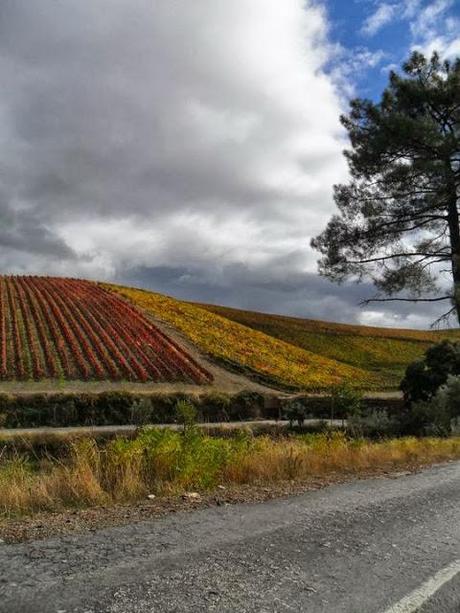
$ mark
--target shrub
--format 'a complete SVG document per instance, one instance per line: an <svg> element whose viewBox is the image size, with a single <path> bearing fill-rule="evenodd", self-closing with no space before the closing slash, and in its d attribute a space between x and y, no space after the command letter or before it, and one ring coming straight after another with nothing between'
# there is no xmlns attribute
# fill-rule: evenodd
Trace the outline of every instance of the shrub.
<svg viewBox="0 0 460 613"><path fill-rule="evenodd" d="M389 416L387 411L383 410L374 410L367 414L354 414L349 417L347 423L347 430L352 437L357 438L365 437L368 438L384 438L399 435L399 424L397 418Z"/></svg>
<svg viewBox="0 0 460 613"><path fill-rule="evenodd" d="M264 407L265 401L263 395L254 391L242 391L232 397L230 406L229 407L229 416L231 420L237 421L247 419L256 419L264 416Z"/></svg>
<svg viewBox="0 0 460 613"><path fill-rule="evenodd" d="M426 351L423 359L413 362L407 367L405 375L400 385L401 390L403 391L406 402L409 406L411 402L426 401L435 395L440 386L446 383L449 375L460 375L460 342L452 342L448 340L444 340L439 343L431 347Z"/></svg>
<svg viewBox="0 0 460 613"><path fill-rule="evenodd" d="M214 392L216 393L211 393L204 396L200 399L199 410L203 421L229 421L229 411L231 403L231 398L227 395Z"/></svg>
<svg viewBox="0 0 460 613"><path fill-rule="evenodd" d="M443 399L450 414L451 419L456 420L460 418L460 376L449 376L446 385L439 390L437 396Z"/></svg>
<svg viewBox="0 0 460 613"><path fill-rule="evenodd" d="M445 435L451 432L451 421L455 415L455 396L460 391L460 387L454 381L460 373L460 342L453 342L445 340L427 349L424 358L409 365L400 386L404 394L405 404L405 409L400 416L401 433L406 434L426 435L434 433Z"/></svg>
<svg viewBox="0 0 460 613"><path fill-rule="evenodd" d="M434 396L430 400L420 401L413 404L412 409L412 414L415 426L421 434L433 436L446 436L452 433L454 423L457 422L460 416L460 376L449 376L446 383L440 387Z"/></svg>
<svg viewBox="0 0 460 613"><path fill-rule="evenodd" d="M342 419L360 415L362 410L362 394L348 384L344 383L334 388L330 399L331 413L331 419L337 418Z"/></svg>
<svg viewBox="0 0 460 613"><path fill-rule="evenodd" d="M182 400L177 402L176 409L176 414L178 423L182 425L184 434L186 434L190 430L196 425L197 417L197 410L195 406L189 401Z"/></svg>
<svg viewBox="0 0 460 613"><path fill-rule="evenodd" d="M307 418L307 411L306 406L299 401L295 400L287 403L285 406L284 416L290 423L291 429L296 421L299 428L303 427L305 419Z"/></svg>
<svg viewBox="0 0 460 613"><path fill-rule="evenodd" d="M133 401L130 408L130 413L129 420L131 424L142 425L147 424L151 422L152 414L152 399L148 397L143 397Z"/></svg>

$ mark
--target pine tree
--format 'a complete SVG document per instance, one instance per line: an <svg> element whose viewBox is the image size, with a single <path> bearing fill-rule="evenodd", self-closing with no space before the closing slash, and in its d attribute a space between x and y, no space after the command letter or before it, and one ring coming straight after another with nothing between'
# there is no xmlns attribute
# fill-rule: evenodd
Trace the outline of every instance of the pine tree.
<svg viewBox="0 0 460 613"><path fill-rule="evenodd" d="M460 323L460 230L458 209L460 197L460 60L441 62L436 52L429 60L416 51L403 66L403 74L390 73L389 82L378 104L366 99L352 100L350 114L340 118L350 137L352 149L345 152L351 172L351 183L334 186L335 200L340 213L332 217L323 233L312 240L312 246L322 253L318 269L322 275L339 282L350 278L358 282L367 277L371 278L377 289L375 297L364 302L393 300L420 302L449 301L450 307L445 316L455 313ZM449 282L442 280L447 273Z"/></svg>

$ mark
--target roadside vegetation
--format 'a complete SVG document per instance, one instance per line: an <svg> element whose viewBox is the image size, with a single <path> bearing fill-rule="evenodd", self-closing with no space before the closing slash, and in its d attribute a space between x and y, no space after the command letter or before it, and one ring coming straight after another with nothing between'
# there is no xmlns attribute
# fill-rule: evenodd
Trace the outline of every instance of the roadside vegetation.
<svg viewBox="0 0 460 613"><path fill-rule="evenodd" d="M257 434L248 427L226 432L216 429L212 434L196 426L206 407L225 412L230 410L231 403L224 397L208 398L198 404L176 397L174 407L168 404L167 411L179 426L179 430L161 429L150 426L141 427L138 432L123 436L102 435L97 439L90 436L41 440L40 436L17 442L6 439L0 442L0 517L6 519L38 512L135 502L147 498L204 492L216 489L246 485L305 484L312 480L347 477L412 468L442 461L460 459L460 436L456 435L460 412L460 344L444 342L430 348L423 359L410 365L401 386L405 395L405 405L401 411L368 410L358 389L343 383L335 388L320 410L328 409L329 423L324 420L311 429L305 427L305 421L310 415L308 405L301 397L287 398L282 407L283 416L289 420L290 425ZM147 418L153 410L148 398L134 401L140 416ZM239 400L242 409L254 406L258 398L242 396ZM129 397L119 397L118 402L129 401Z"/></svg>
<svg viewBox="0 0 460 613"><path fill-rule="evenodd" d="M427 349L423 359L414 362L407 368L405 376L401 383L401 388L404 394L405 402L405 410L401 417L402 421L406 423L406 428L419 435L438 435L447 436L456 431L460 431L460 342L443 341Z"/></svg>
<svg viewBox="0 0 460 613"><path fill-rule="evenodd" d="M119 438L103 442L88 438L70 443L65 454L40 458L10 450L0 462L0 514L4 519L32 513L139 501L149 496L178 495L188 492L205 492L216 488L243 485L269 485L283 482L303 483L333 476L350 476L411 468L436 462L460 458L460 438L407 438L377 441L348 438L344 432L328 432L321 434L292 434L286 437L253 436L250 431L242 430L232 437L210 437L199 431L187 417L182 432L150 428L142 429L136 438Z"/></svg>
<svg viewBox="0 0 460 613"><path fill-rule="evenodd" d="M323 391L343 382L368 390L388 388L389 383L376 374L336 360L307 349L299 347L244 325L239 324L200 306L171 298L161 294L125 287L111 285L106 286L129 300L157 318L173 326L200 349L223 366L250 376L262 382L286 389L300 389L306 391Z"/></svg>
<svg viewBox="0 0 460 613"><path fill-rule="evenodd" d="M193 394L173 393L168 394L140 392L112 391L97 393L70 393L0 394L0 427L9 428L59 427L78 426L137 425L171 423L176 419L176 402L186 400L194 406L198 412L199 422L221 422L260 418L278 418L280 413L277 407L265 407L265 397L258 392L244 391L230 395L214 393Z"/></svg>

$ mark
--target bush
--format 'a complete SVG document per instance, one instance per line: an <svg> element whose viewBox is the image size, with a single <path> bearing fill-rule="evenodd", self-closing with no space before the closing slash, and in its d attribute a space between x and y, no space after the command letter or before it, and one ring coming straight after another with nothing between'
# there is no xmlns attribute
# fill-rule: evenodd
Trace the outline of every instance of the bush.
<svg viewBox="0 0 460 613"><path fill-rule="evenodd" d="M123 391L109 391L98 393L39 393L19 395L0 394L0 427L15 428L121 425L135 424L133 425L171 423L176 421L176 406L178 402L185 401L196 407L198 420L211 422L250 419L273 416L264 407L264 396L256 392L242 392L232 396L216 393L200 396L175 393L167 395L155 393L138 393Z"/></svg>
<svg viewBox="0 0 460 613"><path fill-rule="evenodd" d="M230 419L233 421L237 421L247 419L257 419L266 416L264 412L265 400L263 395L258 392L252 391L242 391L231 398L231 403L228 409Z"/></svg>
<svg viewBox="0 0 460 613"><path fill-rule="evenodd" d="M196 424L197 420L197 410L195 406L189 401L182 400L177 402L176 409L176 414L178 423L182 425L184 434L191 430Z"/></svg>
<svg viewBox="0 0 460 613"><path fill-rule="evenodd" d="M200 398L199 411L203 421L223 421L221 422L229 421L229 412L231 403L231 399L228 395L216 393L211 393Z"/></svg>
<svg viewBox="0 0 460 613"><path fill-rule="evenodd" d="M415 426L418 430L418 433L431 436L447 436L451 434L453 429L453 425L457 423L460 416L460 376L449 376L446 383L439 388L436 394L430 400L420 401L413 404L412 409L412 414Z"/></svg>
<svg viewBox="0 0 460 613"><path fill-rule="evenodd" d="M446 435L451 432L451 422L458 413L458 395L460 391L460 386L456 381L460 373L460 342L453 342L445 340L427 349L423 359L412 363L407 367L405 376L400 386L404 394L405 408L400 417L400 429L403 434L411 434L422 435L433 434Z"/></svg>
<svg viewBox="0 0 460 613"><path fill-rule="evenodd" d="M403 391L407 406L414 402L427 401L435 395L440 386L446 383L449 375L460 375L460 342L452 342L448 340L444 340L439 343L431 347L426 351L423 359L414 362L408 365L405 375L399 388Z"/></svg>
<svg viewBox="0 0 460 613"><path fill-rule="evenodd" d="M399 435L400 428L398 420L394 417L390 417L387 411L383 410L374 410L365 415L361 414L350 415L347 424L347 432L354 438L360 438L364 437L373 439L378 438L385 438Z"/></svg>
<svg viewBox="0 0 460 613"><path fill-rule="evenodd" d="M135 399L132 403L130 409L130 413L129 420L130 424L143 425L147 424L151 422L153 410L152 405L152 399L149 397L142 397L144 398Z"/></svg>
<svg viewBox="0 0 460 613"><path fill-rule="evenodd" d="M331 419L342 419L360 415L362 410L362 396L359 391L358 391L345 383L334 388L330 399L331 411Z"/></svg>
<svg viewBox="0 0 460 613"><path fill-rule="evenodd" d="M285 410L284 415L285 419L289 420L291 429L296 421L299 428L303 427L305 419L307 418L307 411L306 406L297 400L288 402L285 406Z"/></svg>

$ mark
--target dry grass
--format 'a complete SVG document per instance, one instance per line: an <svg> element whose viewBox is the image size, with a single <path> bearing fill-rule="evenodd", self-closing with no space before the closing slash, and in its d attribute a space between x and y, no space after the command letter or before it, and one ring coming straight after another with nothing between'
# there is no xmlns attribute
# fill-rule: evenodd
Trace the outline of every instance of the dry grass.
<svg viewBox="0 0 460 613"><path fill-rule="evenodd" d="M264 436L256 438L245 432L232 439L206 437L193 430L186 436L170 431L152 429L142 432L135 440L119 439L101 444L90 438L71 443L70 452L65 459L47 458L35 462L21 455L3 460L0 466L0 513L5 517L29 514L43 510L54 511L74 507L86 507L138 500L153 492L159 496L177 494L189 490L210 491L219 484L273 484L285 481L307 482L313 478L364 473L378 469L391 470L453 459L460 459L460 437L444 439L428 438L422 439L408 438L376 442L361 440L349 440L341 433L325 435L305 435L282 439L274 439Z"/></svg>

